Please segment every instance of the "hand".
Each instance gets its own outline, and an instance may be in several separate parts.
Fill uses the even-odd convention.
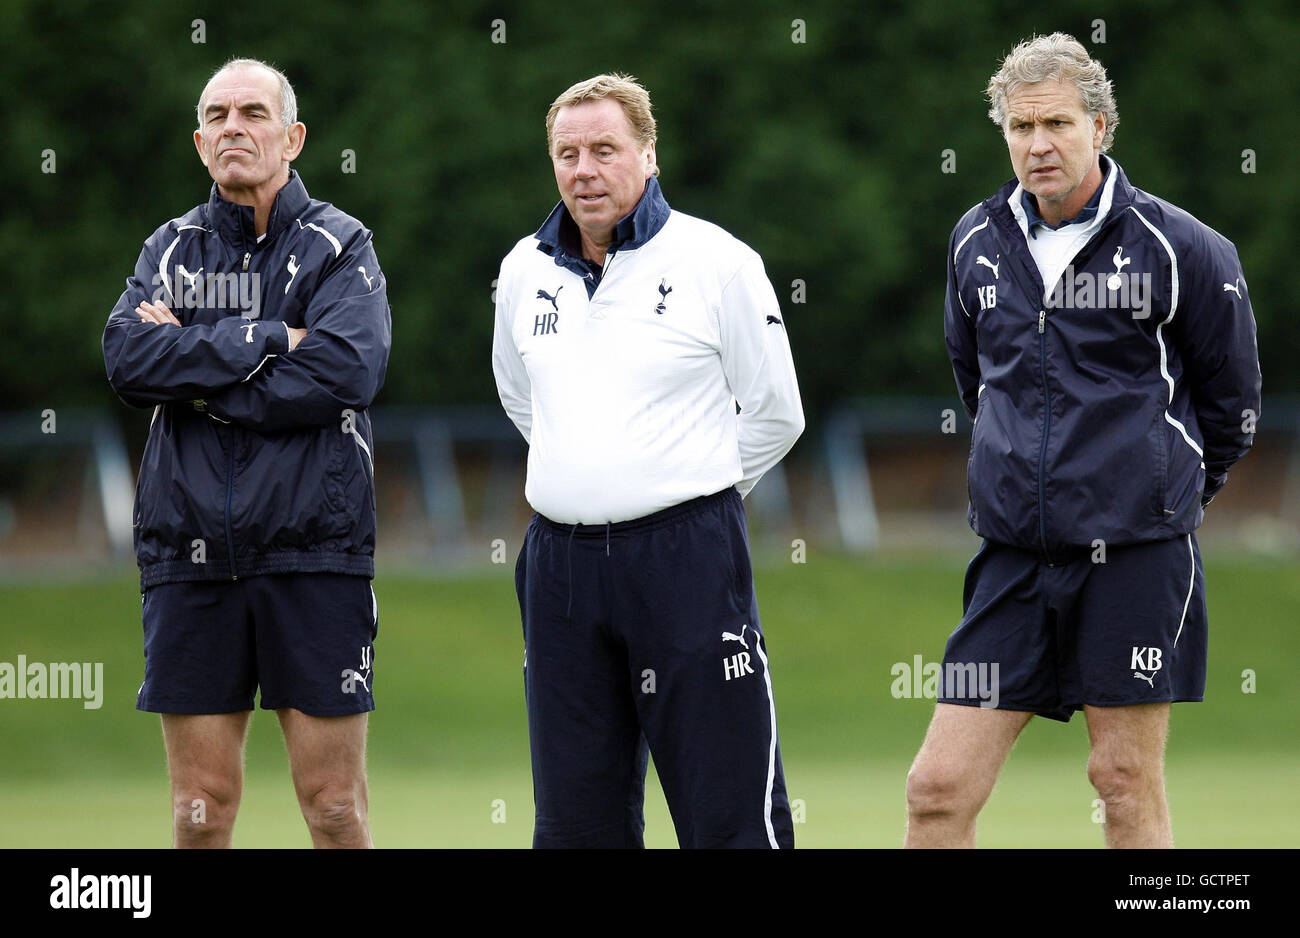
[[[142,321],[154,324],[169,324],[181,326],[180,322],[164,304],[145,301],[136,307],[135,311]]]
[[[296,347],[307,334],[307,329],[291,327],[286,326],[289,336],[289,351],[293,351]]]

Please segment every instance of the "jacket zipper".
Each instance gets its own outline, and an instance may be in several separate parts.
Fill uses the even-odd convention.
[[[234,453],[234,435],[230,433],[227,462],[227,484],[225,514],[225,523],[227,539],[228,553],[232,582],[238,579],[233,541],[233,529],[231,519],[231,511],[233,492]]]
[[[1048,439],[1050,431],[1051,399],[1050,388],[1047,380],[1045,354],[1045,324],[1046,314],[1045,309],[1040,309],[1037,329],[1039,337],[1040,355],[1040,372],[1044,393],[1044,420],[1038,472],[1038,486],[1040,521],[1040,537],[1044,555],[1050,567],[1054,565],[1047,543],[1046,530],[1045,469]]]
[[[1039,337],[1040,373],[1044,394],[1044,418],[1038,477],[1040,528],[1040,540],[1045,558],[1050,568],[1055,565],[1047,543],[1046,530],[1046,510],[1045,477],[1047,446],[1050,433],[1052,400],[1046,372],[1046,346],[1045,331],[1046,311],[1043,307],[1039,312],[1037,329]],[[1119,221],[1122,213],[1113,213],[1074,255],[1065,271],[1070,271],[1077,260],[1094,245],[1099,243]]]
[[[238,577],[233,540],[233,527],[231,518],[233,491],[234,457],[235,435],[232,431],[227,463],[227,484],[225,518],[229,561],[232,581],[237,581]],[[253,252],[251,250],[244,253],[242,261],[241,272],[248,272]]]
[[[233,540],[233,530],[231,515],[233,494],[234,448],[235,442],[233,432],[230,437],[227,461],[227,485],[225,511],[225,524],[231,576],[232,581],[237,581],[238,577]],[[251,250],[244,253],[241,271],[248,271],[252,254]]]
[[[1046,524],[1045,476],[1047,447],[1051,424],[1051,397],[1046,370],[1045,308],[1039,308],[1037,330],[1039,338],[1040,366],[1040,377],[1044,394],[1044,418],[1038,472],[1039,523],[1041,547],[1049,566],[1055,565],[1047,545]],[[1076,260],[1093,246],[1106,237],[1123,215],[1123,211],[1115,212],[1113,206],[1111,214],[1096,232],[1076,252],[1067,269],[1071,268]],[[1037,273],[1037,266],[1026,244],[1024,253],[1030,256],[1027,265],[1017,251],[1012,251],[1012,255],[1017,257],[1030,280],[1038,285],[1040,297],[1046,295],[1046,289]],[[1013,225],[1014,230],[1019,234],[1018,225]],[[992,216],[986,202],[986,210]]]

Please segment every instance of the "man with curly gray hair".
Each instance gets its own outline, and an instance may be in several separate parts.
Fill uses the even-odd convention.
[[[1091,738],[1088,776],[1104,804],[1105,842],[1113,847],[1169,847],[1173,842],[1164,786],[1164,752],[1171,702],[1202,700],[1206,674],[1207,624],[1203,570],[1194,533],[1232,465],[1249,449],[1260,410],[1261,382],[1250,298],[1236,250],[1229,241],[1178,207],[1132,186],[1109,151],[1119,118],[1106,70],[1074,38],[1057,32],[1017,44],[988,84],[989,114],[1004,136],[1016,178],[963,215],[948,244],[945,334],[958,389],[974,423],[968,472],[969,522],[984,541],[967,570],[962,621],[947,642],[935,714],[907,781],[908,846],[974,846],[976,819],[1013,744],[1034,713],[1063,722],[1082,709]]]

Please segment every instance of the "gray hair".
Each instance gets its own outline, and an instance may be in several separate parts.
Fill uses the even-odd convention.
[[[297,122],[297,114],[296,95],[286,75],[267,62],[250,58],[232,58],[216,69],[209,78],[196,105],[196,118],[198,126],[202,128],[202,116],[203,94],[214,79],[226,71],[237,68],[262,68],[272,73],[276,78],[280,88],[282,124],[286,129]]]
[[[1005,58],[999,70],[990,80],[986,93],[991,105],[987,116],[1005,132],[1007,97],[1021,86],[1052,79],[1072,83],[1079,91],[1085,111],[1091,116],[1105,114],[1106,129],[1100,150],[1105,153],[1112,145],[1119,118],[1112,85],[1101,62],[1091,58],[1082,44],[1068,34],[1057,32],[1047,36],[1036,35],[1019,43]]]

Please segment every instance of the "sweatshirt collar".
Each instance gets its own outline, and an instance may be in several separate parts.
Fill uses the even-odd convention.
[[[663,195],[657,177],[650,177],[646,183],[644,193],[633,210],[616,223],[613,238],[607,250],[607,256],[621,250],[631,250],[641,247],[659,232],[666,222],[671,210]],[[579,231],[564,203],[560,200],[535,235],[539,242],[538,249],[555,258],[558,265],[566,265],[566,260],[581,260],[583,256]]]

